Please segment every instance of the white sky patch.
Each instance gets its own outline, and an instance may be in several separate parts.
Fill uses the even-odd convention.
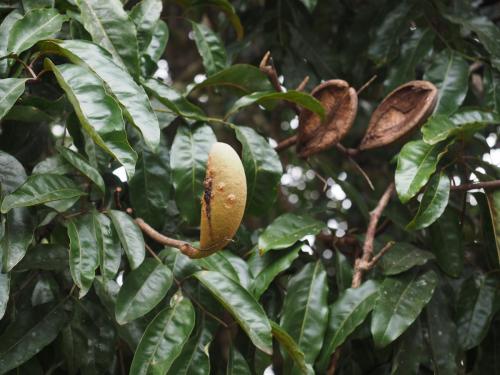
[[[58,124],[54,125],[53,125],[51,129],[52,134],[56,137],[59,137],[63,135],[65,131],[65,127],[62,126]]]
[[[293,129],[297,129],[299,124],[299,121],[297,116],[295,116],[290,122],[290,128]]]
[[[194,82],[197,84],[199,84],[206,80],[206,78],[207,78],[205,74],[196,74],[194,78]]]
[[[126,172],[124,167],[123,166],[114,170],[113,173],[116,176],[123,182],[125,182],[127,181],[127,177]]]
[[[271,138],[269,138],[268,141],[269,145],[273,148],[275,148],[276,147],[278,143],[276,142],[277,141]]]
[[[308,255],[313,255],[313,251],[311,247],[309,245],[305,244],[303,246],[302,244],[301,251],[310,254]]]
[[[314,235],[308,235],[304,236],[301,240],[303,241],[307,241],[310,246],[313,246],[315,242],[316,236]]]

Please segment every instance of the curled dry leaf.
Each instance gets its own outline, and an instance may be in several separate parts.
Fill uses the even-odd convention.
[[[391,92],[373,112],[366,133],[359,147],[360,151],[384,146],[394,142],[412,131],[422,125],[425,121],[432,113],[436,105],[438,90],[433,84],[427,81],[414,80],[402,85]]]
[[[319,85],[312,91],[312,95],[321,102],[325,110],[326,115],[323,122],[318,115],[306,109],[302,109],[299,116],[299,126],[297,147],[300,157],[306,157],[324,150],[339,142],[347,133],[350,129],[356,116],[358,99],[356,92],[345,80],[329,80]]]

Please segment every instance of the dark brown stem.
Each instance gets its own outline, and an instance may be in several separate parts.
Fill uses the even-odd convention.
[[[357,90],[357,94],[358,96],[374,81],[377,77],[377,75],[374,75],[364,84]]]
[[[189,257],[194,259],[204,257],[203,253],[198,249],[192,246],[190,243],[168,237],[158,232],[148,224],[144,220],[140,218],[136,218],[135,221],[136,223],[145,234],[155,241],[165,246],[169,246],[174,247],[178,249],[184,254]]]
[[[295,90],[296,91],[303,91],[305,88],[310,78],[309,76],[306,76],[297,87]]]
[[[469,183],[453,186],[451,186],[451,190],[458,191],[465,191],[477,189],[481,189],[482,188],[487,190],[490,189],[495,189],[500,188],[500,180],[495,180],[493,181],[488,181],[473,183]]]
[[[294,135],[281,141],[278,144],[275,148],[276,151],[279,152],[284,150],[296,144],[298,137],[297,135]]]

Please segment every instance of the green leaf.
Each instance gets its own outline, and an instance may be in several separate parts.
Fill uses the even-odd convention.
[[[206,117],[201,109],[187,100],[184,96],[180,94],[171,87],[164,84],[155,79],[149,79],[143,83],[143,84],[147,91],[157,98],[160,102],[176,114],[190,119],[204,121]]]
[[[35,222],[32,214],[25,208],[15,208],[6,215],[5,232],[3,237],[0,241],[0,253],[3,272],[7,272],[11,270],[22,260],[26,253],[29,246],[32,242],[34,238]]]
[[[96,215],[91,213],[70,220],[67,227],[70,244],[69,262],[72,279],[80,289],[79,297],[81,298],[85,296],[92,285],[95,275],[95,271],[99,265],[99,246],[96,232],[99,225]]]
[[[13,106],[17,100],[23,93],[25,89],[25,84],[28,79],[24,78],[7,78],[3,79],[0,79],[0,119],[4,117],[9,111]]]
[[[311,365],[306,362],[304,352],[300,349],[298,345],[290,335],[274,321],[270,321],[271,324],[273,337],[279,342],[281,346],[287,353],[289,357],[302,374],[307,375],[313,375],[314,371],[311,366]]]
[[[478,345],[483,340],[487,333],[492,319],[495,313],[494,304],[495,295],[500,285],[498,279],[493,275],[481,277],[477,282],[473,276],[466,280],[462,285],[456,306],[457,312],[457,326],[459,343],[462,349],[466,351]]]
[[[327,302],[328,286],[326,280],[326,273],[320,260],[315,262],[307,264],[296,274],[290,278],[287,287],[287,293],[283,304],[280,325],[295,341],[300,349],[304,352],[306,363],[314,363],[323,345],[323,339],[327,326],[328,307]],[[297,373],[297,369],[293,364],[288,361],[288,355],[284,355],[285,363],[285,369],[284,373],[290,374]]]
[[[27,12],[30,10],[38,8],[42,8],[46,7],[53,8],[54,6],[54,0],[22,0],[23,9]]]
[[[276,276],[282,272],[287,270],[298,256],[302,244],[299,244],[290,249],[277,252],[268,252],[261,256],[258,252],[254,252],[250,261],[248,262],[259,263],[260,272],[256,273],[252,281],[251,290],[256,299],[259,299],[269,286]]]
[[[169,30],[167,25],[164,21],[160,20],[155,24],[152,32],[152,36],[149,43],[144,50],[144,54],[150,57],[153,62],[156,62],[160,59],[164,52],[169,38]]]
[[[347,289],[351,286],[352,282],[353,272],[353,268],[346,256],[339,251],[334,251],[334,259],[335,277],[339,291],[343,291]],[[384,256],[382,260],[386,257]]]
[[[130,369],[130,375],[161,374],[166,374],[177,356],[178,357],[190,334],[193,329],[195,322],[195,312],[190,301],[180,296],[174,303],[172,307],[167,308],[163,310],[151,321],[143,335],[135,353]]]
[[[216,7],[226,14],[229,21],[235,30],[237,35],[237,39],[240,40],[243,38],[243,27],[234,7],[228,0],[190,0],[189,5],[193,7],[206,6],[212,6]]]
[[[193,90],[214,86],[227,86],[238,91],[240,94],[244,95],[259,91],[269,91],[273,89],[267,77],[255,66],[242,64],[235,64],[217,73],[198,84],[193,87]]]
[[[141,231],[130,216],[124,212],[115,210],[109,210],[108,213],[118,234],[120,241],[127,256],[131,269],[135,269],[141,265],[145,257],[145,245],[143,236]]]
[[[160,130],[158,120],[152,108],[148,98],[143,88],[137,84],[129,74],[115,63],[105,50],[93,43],[81,40],[65,40],[63,41],[46,41],[41,44],[41,48],[45,50],[63,55],[76,64],[87,66],[91,70],[104,81],[110,91],[124,108],[126,117],[139,129],[147,145],[154,151],[158,145],[160,138]]]
[[[171,198],[171,186],[170,165],[169,148],[162,143],[157,154],[143,148],[136,165],[136,172],[134,176],[129,182],[129,186],[130,200],[136,216],[142,218],[150,225],[157,229],[161,229],[166,220],[168,202]]]
[[[33,357],[45,347],[55,340],[60,331],[66,323],[68,319],[62,305],[58,304],[57,306],[45,313],[38,309],[22,313],[9,325],[0,338],[0,374],[4,374],[10,370],[14,369]]]
[[[461,136],[474,133],[491,124],[496,124],[500,123],[500,118],[497,114],[490,112],[486,112],[475,110],[463,110],[450,116],[444,115],[437,115],[430,118],[424,125],[421,130],[423,135],[423,140],[428,144],[433,145],[446,139],[452,136]]]
[[[242,161],[245,171],[247,183],[247,201],[246,212],[254,214],[261,214],[267,212],[272,206],[276,199],[278,191],[279,182],[283,172],[283,168],[278,155],[274,149],[263,136],[259,135],[256,131],[249,127],[238,126],[234,128],[238,140],[242,145]]]
[[[232,345],[229,352],[229,358],[227,364],[226,375],[250,375],[252,374],[249,367],[242,354]]]
[[[417,28],[412,34],[409,40],[401,46],[400,56],[391,68],[388,77],[384,83],[388,92],[405,83],[416,78],[416,66],[432,51],[435,35],[431,29],[427,28]]]
[[[137,38],[139,47],[139,51],[143,51],[151,42],[155,27],[160,18],[163,6],[163,5],[161,0],[142,0],[133,7],[130,13],[130,17],[136,26],[137,30]]]
[[[418,210],[415,216],[412,220],[406,227],[407,229],[414,230],[419,230],[427,227],[437,220],[443,213],[448,203],[450,190],[450,179],[445,173],[441,172],[440,174],[435,174],[431,179],[424,193]]]
[[[89,165],[87,161],[83,157],[77,153],[69,149],[62,147],[58,147],[58,151],[63,158],[75,168],[90,179],[91,181],[95,183],[98,188],[103,192],[105,192],[105,186],[104,181],[99,173],[96,169]]]
[[[444,211],[444,214],[430,227],[431,243],[431,248],[436,257],[436,261],[441,269],[450,276],[457,277],[461,274],[464,266],[464,251],[462,243],[462,230],[459,221],[459,215],[450,209]]]
[[[15,22],[23,17],[20,10],[16,9],[11,11],[8,15],[4,17],[0,25],[0,35],[4,36],[6,37],[0,38],[0,55],[4,55],[7,54],[7,50],[9,35]],[[4,59],[0,61],[0,76],[4,77],[7,73],[9,68],[13,62],[11,59]]]
[[[194,264],[198,265],[201,269],[205,269],[211,271],[216,271],[222,274],[236,282],[245,287],[240,281],[238,273],[231,262],[223,253],[229,253],[224,251],[218,251],[210,256],[198,259],[193,260]]]
[[[415,320],[425,306],[430,300],[438,281],[437,276],[433,271],[429,271],[418,277],[417,273],[405,274],[398,277],[387,277],[381,285],[380,293],[372,314],[371,330],[376,347],[385,347],[399,337]]]
[[[54,174],[63,175],[68,174],[74,171],[73,167],[67,162],[59,155],[53,155],[43,160],[36,165],[35,166],[32,171],[32,175],[39,174],[41,175],[46,174]]]
[[[137,35],[136,28],[128,16],[119,0],[110,0],[106,1],[92,0],[76,0],[81,13],[81,17],[82,23],[91,36],[93,41],[104,48],[112,54],[113,60],[122,67],[127,69],[134,77],[138,77],[139,73],[139,61]]]
[[[500,263],[500,193],[499,189],[494,191],[486,191],[486,196],[489,210],[491,218],[491,222],[493,230],[498,257],[499,265]]]
[[[265,230],[259,237],[258,244],[259,252],[263,254],[270,250],[288,248],[307,235],[315,235],[322,229],[325,227],[324,223],[316,220],[309,216],[297,215],[290,213],[286,213],[275,219]]]
[[[459,349],[457,331],[450,302],[449,293],[442,288],[437,288],[434,294],[426,309],[426,314],[429,338],[429,347],[433,362],[435,374],[446,375],[454,375],[458,373],[458,353]]]
[[[399,344],[392,361],[391,375],[411,375],[418,374],[421,363],[427,363],[426,352],[426,347],[422,332],[422,328],[418,319],[402,336],[399,341]]]
[[[227,58],[225,49],[222,41],[210,28],[200,23],[191,22],[193,33],[193,37],[200,55],[202,59],[207,75],[210,76],[224,69],[227,65]]]
[[[424,79],[430,81],[435,84],[438,89],[438,96],[435,113],[447,115],[451,114],[457,110],[464,100],[468,90],[468,63],[454,52],[449,50],[444,50],[432,58],[433,62],[424,75]]]
[[[9,298],[10,288],[10,273],[4,274],[6,273],[0,273],[0,319],[2,319],[5,313],[7,306]]]
[[[27,181],[13,192],[4,198],[1,208],[1,212],[5,213],[16,207],[25,207],[37,205],[53,201],[81,196],[86,193],[82,192],[73,181],[66,177],[59,175],[44,174],[46,175],[33,175],[29,177]]]
[[[267,317],[263,309],[253,297],[241,286],[229,278],[215,271],[200,271],[194,274],[194,275],[214,296],[231,314],[246,333],[252,342],[257,348],[266,353],[272,354],[272,348],[271,327]]]
[[[169,268],[156,260],[149,258],[144,261],[139,267],[127,275],[118,295],[115,310],[115,316],[118,323],[123,325],[146,314],[154,308],[166,295],[173,282],[172,273]]]
[[[97,239],[99,254],[99,261],[101,273],[105,278],[111,279],[115,277],[120,267],[122,251],[117,233],[112,225],[111,220],[105,215],[101,213],[94,213],[96,222],[95,223],[95,228]]]
[[[7,51],[18,54],[30,48],[39,41],[45,39],[49,38],[60,31],[62,25],[66,18],[60,14],[54,9],[35,9],[28,12],[21,18],[16,21],[12,26],[9,35]]]
[[[325,112],[323,107],[319,101],[309,94],[292,90],[285,92],[277,92],[273,91],[255,92],[244,96],[237,100],[224,117],[227,118],[242,108],[255,104],[260,104],[264,105],[272,103],[276,101],[283,100],[299,105],[301,107],[308,109],[317,114],[323,119],[325,115]]]
[[[128,142],[121,110],[118,104],[111,96],[107,94],[101,80],[85,68],[76,65],[68,64],[55,66],[50,60],[46,60],[50,68],[54,73],[59,84],[66,94],[74,108],[80,122],[93,141],[119,161],[125,168],[129,178],[133,177],[137,155]]]
[[[328,324],[323,345],[320,356],[318,360],[318,369],[325,371],[329,364],[330,358],[337,348],[342,345],[357,327],[361,325],[372,310],[379,293],[378,284],[371,280],[364,282],[359,288],[347,288],[330,307],[329,312]]]
[[[412,11],[415,7],[415,1],[405,1],[398,4],[398,5],[385,14],[383,19],[378,25],[373,41],[370,45],[368,51],[368,56],[379,66],[387,63],[394,55],[400,38],[408,28],[408,22],[413,13]]]
[[[175,191],[175,199],[182,216],[191,224],[198,224],[200,221],[201,203],[201,197],[204,190],[203,184],[208,156],[212,144],[216,142],[215,136],[211,128],[207,125],[200,125],[191,127],[185,126],[179,127],[172,145],[170,165],[172,172],[172,179]]]
[[[9,154],[0,150],[0,175],[1,195],[3,195],[11,193],[17,189],[21,185],[26,181],[27,177],[25,170],[23,166],[16,158]]]
[[[18,265],[16,269],[21,270],[33,269],[48,270],[62,270],[68,267],[68,248],[59,244],[37,244],[29,250],[24,258]]]
[[[314,10],[316,6],[318,1],[316,0],[300,0],[311,14]]]
[[[398,194],[399,198],[402,203],[406,203],[418,193],[422,187],[426,185],[430,177],[435,171],[438,163],[441,158],[447,151],[447,147],[441,144],[433,145],[427,145],[424,141],[418,140],[406,143],[399,153],[395,178],[396,190]]]
[[[420,266],[435,258],[431,252],[421,249],[409,243],[401,242],[396,242],[388,252],[380,259],[378,264],[382,270],[384,275],[389,276],[399,274],[408,270],[416,266]],[[376,253],[380,250],[381,246],[378,246]]]

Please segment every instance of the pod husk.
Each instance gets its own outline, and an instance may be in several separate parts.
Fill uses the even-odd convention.
[[[423,124],[428,117],[432,114],[437,102],[438,90],[432,83],[427,81],[415,80],[406,83],[400,86],[387,95],[382,102],[375,110],[371,116],[367,130],[359,146],[359,150],[366,150],[381,147],[392,143],[406,135]]]
[[[325,118],[322,122],[318,115],[306,109],[302,109],[299,116],[299,122],[297,148],[299,155],[304,158],[329,148],[339,142],[349,131],[356,117],[358,100],[356,92],[345,80],[329,80],[317,86],[311,93],[313,97],[320,101],[325,110]]]

